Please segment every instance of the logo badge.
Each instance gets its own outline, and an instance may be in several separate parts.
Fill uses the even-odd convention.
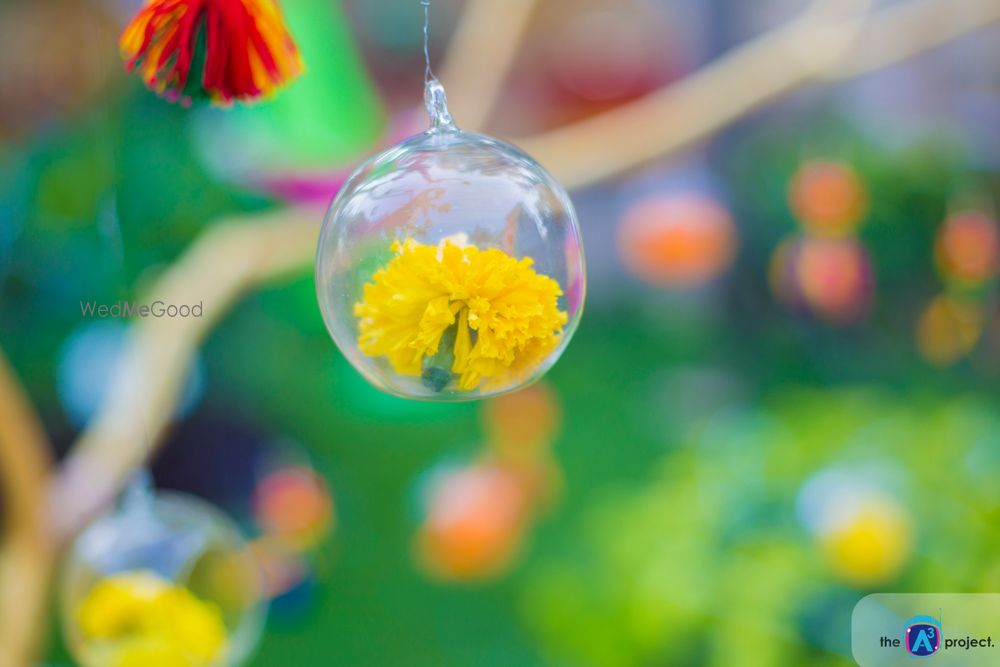
[[[929,657],[937,653],[942,648],[942,621],[929,616],[915,616],[906,623],[903,635],[903,643],[909,655],[916,657]]]

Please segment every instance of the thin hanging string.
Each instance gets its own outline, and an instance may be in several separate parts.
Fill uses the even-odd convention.
[[[424,13],[423,36],[423,46],[425,62],[425,84],[424,97],[426,109],[430,118],[432,131],[453,129],[454,125],[452,117],[447,107],[446,95],[443,87],[434,74],[432,69],[429,48],[430,0],[420,0]]]
[[[436,79],[432,69],[429,48],[430,3],[430,0],[421,0],[421,4],[423,8],[424,19],[423,26],[423,51],[425,62],[425,84],[429,84],[431,81]]]

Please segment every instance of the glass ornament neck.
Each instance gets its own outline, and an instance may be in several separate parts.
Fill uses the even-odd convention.
[[[453,130],[457,129],[447,105],[446,94],[443,85],[434,77],[430,77],[425,84],[424,99],[426,108],[430,121],[432,132]]]
[[[120,509],[124,514],[135,515],[145,515],[152,514],[153,498],[153,480],[149,470],[144,467],[140,467],[133,474],[120,500]]]

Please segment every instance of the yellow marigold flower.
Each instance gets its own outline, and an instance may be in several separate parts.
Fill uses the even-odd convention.
[[[79,629],[94,664],[110,667],[204,667],[216,664],[223,653],[227,642],[227,633],[221,611],[218,607],[197,597],[186,588],[172,583],[151,572],[137,571],[112,575],[101,580],[87,593],[78,610]]]
[[[422,376],[429,385],[441,391],[454,376],[461,391],[475,390],[482,383],[502,384],[530,372],[557,346],[568,315],[556,305],[562,292],[556,280],[533,271],[531,257],[518,260],[497,249],[482,250],[451,237],[436,245],[425,245],[410,239],[392,246],[396,256],[365,285],[362,300],[354,305],[354,314],[359,320],[359,348],[369,356],[385,356],[398,374]]]

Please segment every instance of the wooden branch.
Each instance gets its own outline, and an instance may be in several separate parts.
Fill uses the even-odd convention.
[[[1000,3],[995,0],[918,0],[874,12],[860,23],[850,18],[832,25],[821,22],[821,12],[808,12],[800,19],[756,39],[726,55],[687,78],[635,102],[563,128],[515,141],[554,173],[570,188],[582,187],[619,174],[655,158],[678,152],[704,139],[730,123],[776,99],[830,75],[841,79],[890,65],[1000,20]]]
[[[117,494],[134,468],[141,466],[171,420],[193,356],[205,336],[246,290],[305,267],[311,261],[317,240],[322,210],[307,208],[264,213],[212,226],[159,280],[141,302],[146,304],[159,300],[166,304],[203,304],[202,318],[145,318],[132,327],[108,395],[62,467],[52,490],[53,524],[60,539],[69,539]]]
[[[3,496],[5,534],[0,546],[0,631],[0,667],[26,667],[33,662],[37,639],[45,625],[44,611],[54,554],[44,515],[51,451],[47,436],[5,357],[0,350],[0,492]]]
[[[938,0],[914,0],[910,2],[891,6],[880,12],[869,21],[856,49],[842,62],[827,74],[828,78],[840,80],[852,78],[894,65],[948,43],[967,34],[1000,21],[1000,3],[992,0],[956,0],[949,2]]]

